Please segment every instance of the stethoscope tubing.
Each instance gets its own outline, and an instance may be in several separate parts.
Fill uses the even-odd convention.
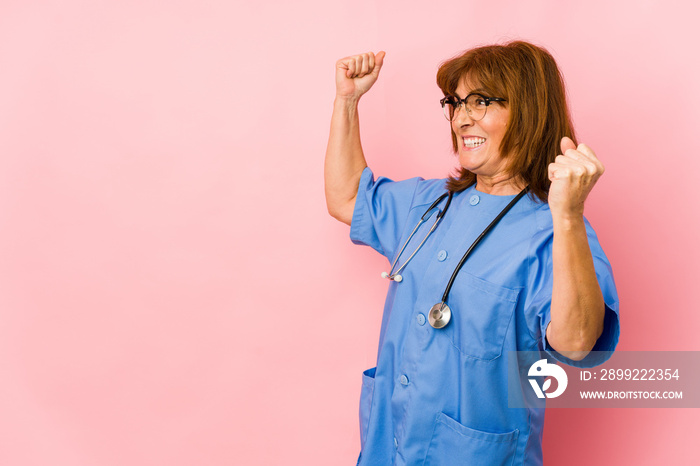
[[[471,253],[476,247],[491,230],[528,191],[529,187],[525,187],[494,219],[481,233],[471,245],[462,257],[452,274],[445,290],[442,296],[442,303],[446,303],[450,291],[457,276],[457,275]]]
[[[420,249],[428,238],[437,227],[438,224],[450,206],[454,192],[443,193],[439,198],[435,200],[422,216],[420,220],[415,227],[392,263],[389,274],[386,274],[388,278],[393,279],[398,276]],[[444,209],[439,211],[435,221],[429,231],[419,245],[410,256],[396,272],[393,272],[395,266],[405,249],[420,226],[429,219],[433,211],[446,196],[448,198]]]

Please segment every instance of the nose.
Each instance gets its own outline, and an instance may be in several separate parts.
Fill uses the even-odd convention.
[[[462,103],[459,107],[455,108],[452,122],[456,127],[469,126],[474,123],[467,109],[465,104]]]

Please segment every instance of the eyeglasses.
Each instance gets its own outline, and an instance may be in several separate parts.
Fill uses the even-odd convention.
[[[486,97],[480,94],[475,93],[471,93],[463,99],[455,96],[449,95],[440,100],[443,110],[444,115],[449,122],[454,120],[456,110],[464,104],[468,115],[473,121],[478,121],[484,118],[488,107],[492,102],[503,101],[507,99],[492,97]]]

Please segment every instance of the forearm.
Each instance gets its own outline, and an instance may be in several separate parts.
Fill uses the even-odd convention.
[[[553,248],[553,287],[551,307],[551,322],[547,329],[547,338],[553,348],[571,359],[580,360],[593,348],[603,329],[605,306],[600,288],[596,276],[593,260],[588,242],[583,215],[573,215],[569,216],[553,214],[554,229]]]
[[[326,153],[324,170],[326,202],[329,213],[334,217],[347,224],[351,223],[355,200],[362,172],[367,165],[361,146],[358,110],[358,99],[336,97],[333,110],[329,139]]]

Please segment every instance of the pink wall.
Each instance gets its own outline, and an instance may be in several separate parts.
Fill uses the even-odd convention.
[[[697,7],[673,7],[671,1],[503,2],[449,1],[412,6],[401,0],[341,2],[314,0],[257,2],[197,1],[2,0],[0,16],[0,464],[18,466],[354,464],[359,446],[357,415],[361,370],[373,366],[386,283],[378,277],[385,263],[371,250],[350,245],[347,227],[327,217],[323,195],[322,163],[334,90],[333,65],[342,56],[372,49],[389,53],[379,83],[363,101],[363,137],[369,161],[377,173],[396,177],[444,175],[454,164],[433,78],[439,62],[473,45],[521,37],[549,47],[565,72],[580,140],[592,146],[607,168],[586,209],[614,266],[622,304],[622,350],[700,350],[697,282],[700,272],[697,144],[700,70],[696,56],[700,38]],[[545,434],[545,459],[550,465],[698,464],[700,454],[696,440],[699,410],[549,410]]]

